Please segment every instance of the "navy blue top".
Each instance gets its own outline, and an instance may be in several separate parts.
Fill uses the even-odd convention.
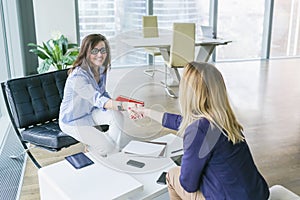
[[[188,126],[185,131],[183,139],[183,145],[184,153],[182,158],[180,180],[182,187],[188,192],[195,192],[199,189],[207,200],[266,200],[269,196],[269,191],[267,183],[259,172],[255,164],[246,141],[235,144],[228,140],[226,133],[223,130],[222,132],[205,118],[201,118]],[[163,119],[162,123],[164,127],[178,130],[182,117],[178,115],[168,113],[164,113]]]

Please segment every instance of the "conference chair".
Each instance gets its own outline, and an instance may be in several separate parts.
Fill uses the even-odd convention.
[[[142,20],[143,26],[143,37],[146,38],[159,37],[158,24],[157,20],[157,16],[143,16]],[[149,76],[153,77],[155,72],[155,71],[159,71],[164,72],[155,68],[155,58],[156,56],[160,56],[161,54],[159,49],[154,47],[148,47],[144,49],[147,53],[153,57],[153,67],[146,70],[144,70],[144,73]]]
[[[200,28],[201,28],[202,36],[206,38],[215,38],[215,34],[213,30],[213,28],[214,27],[210,26],[201,25]]]
[[[170,48],[170,52],[162,52],[164,57],[165,63],[165,79],[164,84],[165,90],[169,96],[175,98],[177,97],[173,91],[168,87],[168,76],[167,69],[169,68],[175,72],[178,82],[180,82],[180,75],[177,68],[181,68],[186,67],[187,63],[194,61],[195,47],[195,23],[174,23],[173,26],[173,30],[172,43]],[[163,51],[167,51],[166,48],[165,50],[161,50]],[[169,59],[168,57],[169,54]]]

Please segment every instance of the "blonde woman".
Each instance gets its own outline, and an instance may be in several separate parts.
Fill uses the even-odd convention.
[[[269,195],[268,185],[256,167],[248,146],[242,133],[243,129],[241,124],[237,120],[230,106],[223,77],[216,67],[211,64],[192,62],[185,67],[179,89],[179,101],[182,115],[163,113],[144,108],[134,110],[137,118],[147,116],[162,123],[162,125],[168,128],[179,130],[179,134],[183,135],[183,147],[184,151],[182,159],[181,166],[170,169],[167,175],[167,182],[169,194],[171,199],[211,199],[218,200],[222,199],[239,200],[251,200],[255,199],[264,200],[268,199]]]

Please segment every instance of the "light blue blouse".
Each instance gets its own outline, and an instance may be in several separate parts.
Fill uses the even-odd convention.
[[[111,98],[106,90],[106,81],[107,73],[103,74],[105,67],[99,67],[100,75],[100,79],[99,83],[96,82],[90,69],[91,68],[85,69],[81,67],[76,67],[73,71],[68,77],[65,84],[64,93],[62,101],[60,108],[60,112],[59,117],[60,121],[67,125],[86,126],[92,126],[96,125],[93,120],[91,112],[95,109],[101,109],[105,112],[104,104]]]

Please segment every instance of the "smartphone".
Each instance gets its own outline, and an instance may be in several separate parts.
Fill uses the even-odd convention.
[[[159,184],[161,184],[165,185],[166,183],[166,176],[167,172],[162,172],[162,173],[159,178],[158,178],[156,182]]]
[[[129,160],[126,164],[132,166],[140,168],[143,168],[145,165],[145,163],[133,160]]]
[[[181,162],[182,158],[183,155],[179,155],[175,156],[171,157],[171,158],[177,166],[181,166]]]

